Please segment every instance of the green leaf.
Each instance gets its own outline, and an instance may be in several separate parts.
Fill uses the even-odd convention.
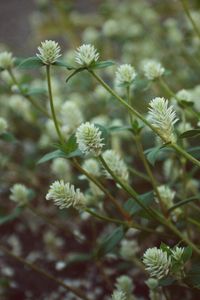
[[[47,90],[46,89],[38,88],[32,88],[34,89],[30,89],[25,92],[25,94],[29,96],[36,95],[46,95],[47,94]]]
[[[98,69],[110,67],[111,66],[116,64],[114,63],[116,62],[112,61],[106,60],[108,61],[104,61],[96,62],[96,63],[91,65],[90,68],[94,69]]]
[[[131,131],[132,130],[131,126],[110,126],[108,129],[108,131],[112,132],[123,131]]]
[[[186,246],[188,247],[185,247],[182,257],[183,262],[186,263],[189,259],[190,261],[190,259],[192,256],[193,251],[191,247],[190,246]]]
[[[97,250],[97,254],[96,252],[97,257],[99,257],[103,256],[108,253],[112,251],[118,244],[123,238],[126,232],[125,228],[123,226],[119,226],[110,234],[105,237],[100,244]]]
[[[124,204],[124,209],[132,216],[137,213],[144,209],[140,206],[134,201],[136,200],[130,199]],[[141,195],[138,197],[141,202],[146,206],[150,206],[154,201],[154,195],[153,191],[151,191]]]
[[[189,138],[197,136],[200,134],[200,129],[192,129],[194,130],[189,130],[182,133],[182,134],[178,137],[182,139],[185,138]]]
[[[38,57],[30,57],[28,58],[27,58],[23,60],[22,61],[19,65],[18,67],[22,69],[26,69],[39,68],[45,65],[43,63]]]
[[[85,262],[91,260],[92,256],[91,254],[81,253],[74,253],[71,255],[70,253],[69,257],[66,262],[66,267],[67,267],[72,264],[75,263]]]
[[[14,135],[8,132],[6,132],[0,135],[0,139],[4,140],[2,141],[11,142],[16,142],[17,141],[15,137],[13,136]]]
[[[177,208],[178,207],[183,206],[181,205],[185,205],[189,203],[194,201],[198,201],[200,196],[198,193],[196,196],[191,197],[187,199],[185,199],[176,203],[171,207],[167,210],[170,212]]]
[[[75,151],[76,149],[77,151],[78,146],[76,141],[76,137],[75,134],[72,134],[65,145],[62,147],[61,145],[61,148],[64,152],[68,154]]]
[[[151,164],[153,166],[154,166],[156,161],[160,159],[160,157],[164,152],[169,151],[171,150],[169,149],[163,149],[169,144],[164,144],[164,145],[151,148],[148,149],[144,151],[145,154],[148,160]]]
[[[24,209],[24,207],[16,207],[14,211],[10,214],[5,216],[3,215],[4,216],[0,216],[0,225],[4,224],[8,222],[12,221],[18,217]]]
[[[200,289],[200,263],[195,263],[197,264],[193,265],[189,272],[187,274],[186,279],[185,277],[185,282],[190,285],[199,289]]]
[[[74,67],[69,65],[63,61],[59,60],[57,60],[53,65],[60,67],[64,67],[68,69],[68,70],[72,70],[76,68]]]
[[[179,102],[178,100],[178,105],[182,108],[192,107],[194,104],[192,101],[180,100]]]
[[[59,150],[55,150],[55,151],[45,154],[37,163],[38,164],[40,164],[56,158],[61,158],[59,157],[65,158],[66,156],[67,155],[63,152]]]
[[[197,159],[200,159],[200,146],[194,146],[196,147],[192,147],[188,149],[187,150],[188,154],[189,153]]]
[[[66,83],[68,83],[69,80],[78,73],[83,71],[87,68],[83,67],[80,67],[82,68],[79,68],[73,71],[66,79]]]
[[[165,277],[167,278],[163,278],[159,280],[159,286],[162,286],[163,287],[172,285],[176,280],[172,277]]]

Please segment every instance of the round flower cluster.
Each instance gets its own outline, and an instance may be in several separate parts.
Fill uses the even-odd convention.
[[[5,52],[0,53],[0,69],[11,69],[13,67],[14,63],[14,58],[11,52],[9,52],[5,51]]]
[[[60,47],[57,42],[50,40],[46,40],[43,42],[41,42],[41,46],[38,47],[39,54],[37,53],[36,55],[44,64],[49,65],[55,63],[60,56],[61,56],[60,51],[61,50]]]
[[[76,135],[77,143],[81,152],[85,154],[91,154],[95,156],[99,156],[101,154],[103,146],[104,146],[103,139],[101,136],[102,134],[101,132],[95,125],[88,122],[81,124],[78,128],[76,132]]]
[[[20,206],[23,206],[27,204],[28,203],[29,195],[29,190],[26,186],[22,184],[17,183],[13,185],[13,186],[10,190],[11,192],[10,199],[15,202]]]
[[[88,66],[92,64],[92,63],[97,61],[99,57],[99,54],[93,45],[89,44],[84,44],[78,48],[77,49],[75,53],[75,61],[79,64],[83,66]]]
[[[100,171],[100,166],[97,160],[92,158],[85,160],[82,166],[84,170],[86,170],[89,174],[93,174],[92,175],[97,177],[100,176],[101,172]]]
[[[112,298],[110,299],[115,300],[126,300],[126,296],[124,292],[120,290],[115,290],[112,295]]]
[[[174,130],[174,126],[173,126],[178,120],[176,117],[176,113],[173,109],[173,105],[168,107],[168,100],[164,99],[165,98],[156,97],[150,102],[149,107],[149,118],[152,123],[152,124],[157,130],[158,131],[165,142],[173,142],[175,141]]]
[[[74,185],[69,184],[71,183],[66,183],[62,180],[58,181],[55,181],[50,187],[48,192],[46,196],[46,200],[53,200],[55,204],[55,205],[59,206],[60,209],[68,208],[72,206],[73,207],[77,209],[82,209],[85,205],[85,199],[84,195],[80,191],[80,189],[75,189]]]
[[[128,181],[129,177],[129,174],[128,169],[125,163],[121,158],[120,155],[113,150],[107,150],[103,153],[103,157],[108,166],[115,175],[120,178],[124,181]],[[111,178],[111,176],[105,169],[105,174],[107,178]]]
[[[4,118],[0,117],[0,134],[4,133],[6,131],[7,127],[8,127],[7,122]]]
[[[118,85],[127,84],[129,84],[130,85],[133,81],[135,79],[136,75],[135,69],[129,64],[124,64],[120,66],[119,67],[116,72],[116,81]]]
[[[158,62],[154,60],[148,60],[144,62],[143,67],[145,78],[146,76],[148,80],[154,80],[160,77],[164,74],[165,70],[162,65]]]
[[[160,279],[168,275],[170,271],[171,263],[171,257],[168,256],[167,252],[164,252],[163,250],[156,248],[158,247],[155,247],[147,249],[143,256],[143,263],[144,263],[146,267],[145,269],[149,272],[151,277],[158,279]]]

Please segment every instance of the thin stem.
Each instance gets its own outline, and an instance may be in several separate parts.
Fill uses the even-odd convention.
[[[130,173],[132,173],[132,174],[137,176],[141,178],[146,181],[150,182],[150,180],[148,176],[147,176],[143,173],[133,168],[129,167],[128,170],[129,168]]]
[[[11,257],[20,263],[24,264],[26,266],[34,271],[47,278],[54,282],[60,286],[64,287],[67,290],[73,293],[80,298],[85,300],[89,300],[89,298],[84,295],[82,291],[76,288],[72,287],[68,285],[62,281],[58,279],[52,275],[48,273],[43,269],[40,268],[32,263],[31,263],[24,259],[14,254],[5,247],[2,245],[0,245],[0,249],[7,255]]]
[[[200,33],[199,29],[196,24],[192,17],[188,7],[188,4],[186,0],[180,0],[181,2],[186,15],[187,15],[188,18],[195,32],[199,38],[200,40]]]
[[[125,212],[121,206],[111,194],[98,180],[81,167],[79,163],[78,163],[76,159],[73,159],[72,161],[75,167],[90,180],[106,194],[104,195],[107,195],[113,204],[117,209],[120,214],[127,220],[129,220],[130,217],[128,213],[126,211]]]
[[[162,136],[156,128],[147,120],[137,111],[132,107],[123,99],[112,90],[96,73],[92,70],[88,70],[96,79],[109,93],[113,96],[122,104],[131,112],[135,115],[140,119],[142,120],[144,124],[145,124],[154,132],[165,142],[167,143],[169,141],[164,140],[163,136]],[[195,164],[199,167],[200,167],[200,161],[199,161],[192,156],[183,149],[176,144],[174,143],[169,144],[169,146],[173,148],[184,157]]]
[[[31,96],[26,94],[20,84],[17,80],[12,70],[10,69],[7,70],[13,82],[17,87],[21,94],[23,96],[38,110],[43,113],[46,117],[51,118],[51,117],[47,111],[41,106],[36,102],[35,101]]]
[[[51,82],[50,69],[50,65],[47,65],[46,68],[47,79],[48,87],[49,97],[51,110],[52,116],[57,133],[60,140],[61,144],[64,144],[64,139],[62,135],[60,130],[59,123],[57,120],[57,119],[54,106],[52,91]]]

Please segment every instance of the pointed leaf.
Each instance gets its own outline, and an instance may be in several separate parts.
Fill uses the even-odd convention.
[[[28,58],[27,58],[23,60],[22,61],[19,65],[18,67],[22,69],[26,69],[39,68],[45,65],[43,63],[38,57],[30,57]]]

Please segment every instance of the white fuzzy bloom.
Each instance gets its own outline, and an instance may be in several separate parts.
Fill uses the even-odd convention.
[[[124,64],[120,66],[119,67],[116,72],[116,81],[118,85],[125,84],[131,84],[135,78],[136,77],[136,73],[134,68],[129,64]]]
[[[176,93],[177,98],[181,100],[187,101],[188,102],[192,102],[192,96],[191,92],[184,89],[181,90]]]
[[[110,299],[115,300],[127,300],[126,296],[124,292],[120,290],[115,290],[112,295],[112,298]]]
[[[67,181],[71,179],[71,168],[69,163],[66,159],[62,158],[57,158],[55,159],[54,159],[51,165],[51,169],[54,174],[59,178],[62,179],[60,178],[67,180]]]
[[[178,120],[178,118],[176,118],[176,113],[173,109],[173,105],[168,107],[168,102],[165,98],[157,97],[152,100],[151,101],[149,105],[149,119],[152,124],[157,130],[160,134],[166,143],[167,142],[173,142],[175,141],[174,130],[174,126],[173,126]]]
[[[115,175],[120,178],[124,181],[128,181],[129,177],[129,174],[128,169],[125,163],[122,159],[118,153],[113,150],[107,150],[103,153],[103,157],[108,166]],[[107,177],[108,178],[112,178],[110,174],[105,170],[105,174]]]
[[[11,192],[10,199],[15,202],[20,206],[26,205],[28,202],[29,194],[29,190],[26,186],[22,184],[17,183],[13,185],[13,186],[10,190]]]
[[[147,79],[152,80],[153,80],[162,76],[165,71],[164,67],[158,62],[154,60],[148,60],[144,62],[143,67],[144,74]]]
[[[57,59],[61,56],[60,51],[61,50],[59,45],[57,42],[50,40],[46,40],[43,42],[41,42],[41,46],[38,47],[39,54],[37,53],[36,55],[44,64],[49,65],[55,63]]]
[[[71,183],[66,183],[62,180],[58,181],[55,181],[50,187],[48,192],[46,196],[46,200],[53,200],[55,204],[55,205],[59,206],[60,209],[68,208],[72,206],[73,207],[77,209],[82,209],[85,205],[85,199],[84,195],[80,191],[80,189],[75,189],[74,185],[69,184]]]
[[[85,160],[82,166],[84,170],[96,177],[100,176],[101,174],[100,170],[100,166],[97,160],[92,158]]]
[[[77,49],[75,53],[75,61],[79,64],[83,66],[88,66],[92,64],[92,63],[97,61],[99,57],[99,54],[93,45],[89,44],[84,44],[78,48]]]
[[[170,270],[171,264],[171,258],[169,257],[168,256],[167,252],[162,251],[162,250],[155,247],[147,249],[143,256],[143,263],[144,263],[146,267],[145,269],[149,272],[151,277],[158,279],[160,279],[168,275]]]
[[[6,120],[4,118],[0,117],[0,134],[4,133],[7,129],[8,125]]]
[[[177,261],[181,261],[182,257],[183,254],[185,249],[183,248],[185,247],[175,247],[174,251],[173,249],[172,251],[172,255],[173,259],[175,259]]]
[[[120,249],[120,253],[121,257],[125,260],[131,261],[134,260],[136,254],[139,250],[139,248],[136,240],[129,240],[125,239],[123,240],[122,240]]]
[[[13,67],[14,63],[14,58],[11,52],[9,52],[5,51],[5,52],[0,53],[0,69],[9,69]]]
[[[65,131],[66,132],[70,132],[72,131],[83,122],[83,115],[79,107],[75,102],[71,101],[67,101],[62,105],[61,110],[61,117]]]
[[[121,290],[125,294],[128,299],[129,299],[132,293],[133,293],[134,287],[132,280],[129,276],[123,275],[119,277],[118,277],[116,281],[116,284],[115,285],[117,290]]]
[[[173,205],[173,201],[176,193],[170,188],[168,188],[170,187],[166,185],[162,185],[158,187],[158,191],[163,202],[168,208],[172,206]]]
[[[76,132],[76,137],[79,148],[81,152],[87,154],[91,154],[95,156],[99,156],[101,154],[103,146],[104,146],[103,139],[101,136],[102,134],[101,132],[95,125],[88,122],[81,124],[78,128]]]

